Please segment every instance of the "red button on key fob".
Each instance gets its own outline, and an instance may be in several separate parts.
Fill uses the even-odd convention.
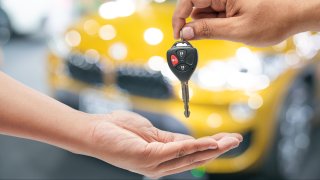
[[[171,62],[173,66],[175,66],[179,63],[178,59],[175,55],[171,55]]]

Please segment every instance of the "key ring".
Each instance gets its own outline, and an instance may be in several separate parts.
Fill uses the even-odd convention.
[[[181,41],[185,41],[183,37],[183,30],[180,30],[180,35]]]
[[[188,46],[193,48],[193,46],[187,41],[183,39],[180,40],[182,41],[178,41],[174,43],[172,47],[174,47],[178,45],[180,43],[185,44],[187,44],[183,46]]]

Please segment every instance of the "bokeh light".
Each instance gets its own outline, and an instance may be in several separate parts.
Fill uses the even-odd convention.
[[[216,113],[212,113],[211,116],[210,114],[207,120],[207,125],[212,128],[219,128],[222,124],[223,120],[222,122],[222,118],[221,115],[220,115]]]
[[[149,29],[145,30],[144,35],[144,40],[150,45],[157,45],[161,43],[163,39],[163,33],[160,29],[156,28],[147,28]]]
[[[148,61],[148,67],[153,70],[156,71],[160,71],[165,67],[163,66],[167,66],[166,62],[165,64],[165,59],[163,57],[159,56],[152,56]]]
[[[263,105],[263,101],[262,97],[258,94],[253,94],[252,96],[251,94],[248,100],[248,106],[253,109],[258,109]]]
[[[106,25],[102,26],[99,30],[99,35],[101,39],[106,40],[111,40],[116,37],[116,32],[115,28],[111,25]]]
[[[99,28],[99,26],[98,22],[92,19],[88,20],[84,23],[84,29],[86,33],[90,35],[94,35],[98,32]]]
[[[113,59],[118,60],[122,60],[126,58],[128,52],[127,48],[125,44],[121,42],[117,42],[117,43],[112,44],[109,49],[109,54]]]
[[[72,31],[68,31],[65,35],[65,40],[68,45],[72,47],[78,46],[80,44],[81,40],[81,36],[79,32],[75,30],[70,30]]]
[[[133,0],[127,1],[129,0],[117,0],[115,1],[109,1],[103,4],[99,7],[99,13],[102,18],[107,19],[114,19],[120,17],[124,17],[132,15],[135,12],[136,8],[136,2]]]

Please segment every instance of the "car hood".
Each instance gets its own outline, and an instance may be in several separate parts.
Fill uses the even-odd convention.
[[[132,15],[125,17],[118,17],[110,19],[102,18],[100,14],[98,13],[88,16],[82,19],[76,24],[69,29],[78,31],[81,37],[81,42],[75,49],[82,51],[85,51],[89,49],[94,49],[107,58],[111,60],[116,60],[110,53],[110,49],[115,44],[121,44],[126,50],[126,55],[120,58],[121,62],[135,63],[140,64],[146,63],[152,56],[159,56],[165,58],[166,52],[173,44],[176,40],[173,39],[173,32],[171,24],[171,21],[175,6],[173,3],[169,3],[155,4],[151,3],[135,11]],[[225,59],[234,56],[237,49],[244,46],[243,44],[216,40],[203,40],[199,41],[191,41],[192,45],[198,49],[199,55],[199,66],[205,65],[208,61]],[[115,33],[114,34],[112,39],[105,40],[101,37],[103,33],[103,27],[107,27],[105,34]],[[154,41],[158,41],[161,39],[159,43],[152,45],[148,44],[146,37]],[[149,29],[149,35],[145,34]],[[266,50],[264,49],[254,49],[257,50]],[[155,32],[151,30],[157,30]],[[164,36],[162,38],[158,36]],[[93,27],[88,27],[90,25]]]

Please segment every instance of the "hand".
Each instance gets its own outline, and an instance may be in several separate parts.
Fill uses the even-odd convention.
[[[106,115],[94,115],[81,112],[73,109],[57,101],[26,87],[0,72],[0,84],[5,84],[5,87],[0,88],[0,133],[10,135],[26,138],[39,141],[57,146],[75,153],[87,155],[98,158],[116,166],[135,172],[152,177],[158,177],[188,170],[205,163],[217,157],[221,154],[239,145],[242,140],[241,135],[235,134],[220,134],[210,137],[201,138],[196,140],[190,136],[162,131],[156,128],[146,119],[134,113],[119,111]]]
[[[179,32],[183,27],[183,32],[184,38],[188,40],[197,39],[222,39],[246,43],[250,45],[261,46],[273,45],[282,41],[291,35],[302,31],[320,29],[319,19],[319,15],[311,15],[318,11],[312,8],[319,7],[319,0],[311,0],[307,2],[300,0],[179,0],[173,18],[173,26],[175,39],[180,37]],[[190,16],[194,19],[190,23],[186,24],[186,18]],[[309,15],[305,14],[309,11]],[[316,19],[319,21],[314,21]]]
[[[156,128],[146,119],[134,113],[123,111],[117,111],[111,114],[99,116],[94,126],[92,134],[92,151],[86,154],[96,157],[116,166],[154,178],[189,170],[204,164],[231,149],[237,147],[242,140],[242,135],[232,133],[223,133],[208,137],[204,137],[199,139],[195,139],[191,136],[163,131]]]

